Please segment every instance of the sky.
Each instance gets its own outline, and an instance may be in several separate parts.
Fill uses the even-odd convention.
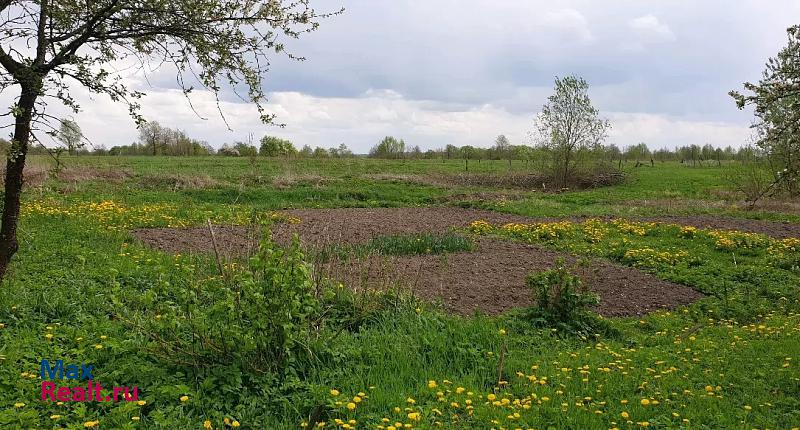
[[[312,0],[317,11],[332,11],[345,6],[344,14],[324,20],[318,30],[298,40],[283,40],[291,52],[308,58],[303,63],[276,56],[263,83],[270,99],[266,106],[286,128],[260,125],[255,107],[223,93],[221,108],[231,129],[221,120],[212,93],[197,91],[192,95],[193,112],[168,70],[155,71],[146,78],[137,74],[122,74],[128,84],[148,94],[141,101],[145,118],[179,129],[218,148],[225,142],[256,140],[267,133],[289,139],[297,145],[330,147],[345,143],[355,152],[364,153],[384,136],[393,135],[425,150],[452,144],[490,147],[498,134],[506,134],[513,144],[529,144],[533,119],[552,92],[554,77],[576,74],[588,80],[593,103],[612,124],[608,142],[622,147],[645,141],[652,149],[692,144],[738,147],[748,142],[752,112],[738,110],[727,92],[759,78],[766,60],[786,44],[786,27],[800,22],[800,2],[793,0],[690,1],[686,0],[545,1],[477,0]],[[86,91],[75,87],[73,91],[83,108],[75,117],[89,141],[108,147],[135,141],[138,133],[124,105],[116,105],[104,96],[90,97]],[[47,113],[67,115],[66,110],[53,105]],[[8,104],[12,96],[3,93],[0,102]]]

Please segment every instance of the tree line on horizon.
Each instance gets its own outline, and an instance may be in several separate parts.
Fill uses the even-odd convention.
[[[448,144],[441,148],[422,150],[419,145],[407,146],[404,140],[388,135],[373,146],[367,154],[356,154],[344,143],[334,147],[327,148],[304,145],[299,149],[288,139],[267,135],[261,138],[257,145],[240,141],[224,144],[217,150],[209,142],[189,137],[185,131],[164,126],[155,121],[148,122],[141,127],[138,140],[128,145],[121,145],[110,147],[87,145],[77,121],[63,118],[60,129],[53,135],[63,146],[58,148],[66,151],[71,155],[110,155],[200,156],[209,155],[252,157],[343,158],[359,156],[381,159],[432,159],[455,160],[511,160],[528,162],[545,157],[546,150],[536,146],[511,144],[505,135],[498,135],[492,144],[487,147]],[[761,152],[758,147],[746,146],[735,148],[731,146],[717,147],[710,144],[700,145],[684,145],[674,148],[652,149],[644,142],[624,147],[613,144],[601,145],[593,151],[593,156],[606,161],[632,161],[647,164],[653,162],[679,161],[693,165],[735,160],[744,161],[759,157]],[[54,149],[41,146],[31,148],[30,154],[47,154]],[[6,139],[0,139],[0,150],[6,150],[10,144]]]

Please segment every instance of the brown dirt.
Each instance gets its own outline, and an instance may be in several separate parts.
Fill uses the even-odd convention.
[[[452,207],[427,207],[423,208],[353,208],[288,210],[281,212],[301,219],[301,224],[282,224],[277,227],[275,233],[276,240],[283,243],[287,242],[295,232],[299,235],[304,244],[312,246],[322,246],[332,244],[355,244],[367,242],[374,237],[381,235],[427,233],[444,232],[453,227],[461,228],[466,227],[473,221],[480,219],[499,224],[532,221],[526,217],[484,210],[456,208]]]
[[[551,269],[564,254],[528,245],[497,240],[484,240],[479,241],[477,252],[421,256],[385,257],[373,257],[366,260],[351,261],[324,267],[328,278],[339,280],[357,289],[365,288],[384,289],[396,286],[409,289],[416,295],[427,300],[440,301],[448,311],[468,316],[478,311],[492,315],[516,308],[530,306],[533,300],[530,290],[524,285],[528,273]],[[660,309],[670,309],[692,303],[704,295],[689,287],[663,281],[647,273],[601,260],[594,260],[587,266],[581,265],[575,266],[575,272],[589,289],[600,297],[600,303],[594,310],[607,317],[641,315]],[[574,265],[577,259],[567,256],[567,264]]]
[[[193,228],[146,228],[133,230],[132,235],[144,244],[153,248],[172,254],[190,253],[195,254],[206,254],[214,252],[211,236],[207,227],[195,227]],[[258,245],[258,237],[256,229],[239,226],[214,226],[214,233],[217,244],[217,250],[222,257],[227,259],[251,255]]]
[[[574,262],[575,258],[539,247],[497,240],[481,239],[476,252],[423,256],[373,257],[362,260],[322,264],[318,269],[331,279],[340,280],[357,289],[363,288],[384,289],[392,285],[407,288],[420,297],[431,300],[440,300],[449,311],[466,315],[479,311],[489,314],[496,314],[517,307],[530,306],[532,298],[524,282],[528,273],[552,268],[559,257],[566,257],[568,262]],[[445,231],[452,227],[466,227],[471,221],[482,219],[493,223],[532,222],[530,218],[487,211],[446,207],[425,208],[333,209],[292,210],[285,213],[301,218],[301,224],[281,224],[276,227],[275,238],[285,244],[296,232],[306,246],[317,247],[336,243],[343,244],[363,243],[378,235]],[[597,259],[589,268],[579,268],[577,273],[589,288],[600,296],[602,302],[595,309],[604,316],[623,316],[640,315],[659,309],[669,309],[695,301],[704,295],[688,287],[662,281],[647,273]],[[170,229],[135,229],[134,236],[147,245],[171,253],[204,253],[213,252],[208,228]],[[255,247],[257,234],[250,228],[216,226],[215,233],[220,253],[227,257],[248,255]]]

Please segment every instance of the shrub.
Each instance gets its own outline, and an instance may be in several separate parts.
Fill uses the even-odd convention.
[[[594,333],[598,331],[607,331],[605,324],[597,315],[589,311],[588,307],[599,303],[599,297],[586,291],[582,282],[577,276],[571,273],[563,259],[558,259],[555,268],[538,273],[531,274],[526,278],[526,283],[533,293],[536,306],[531,309],[530,316],[535,325],[553,327],[565,330],[572,333]]]
[[[226,270],[222,284],[198,286],[184,296],[185,303],[176,305],[176,315],[157,320],[152,336],[160,347],[157,356],[176,365],[192,365],[198,372],[218,366],[228,367],[243,373],[272,374],[278,376],[292,370],[300,370],[303,354],[314,352],[311,346],[317,336],[312,323],[320,313],[310,266],[305,260],[296,236],[290,247],[282,248],[276,245],[267,229],[262,239],[258,252],[251,258],[247,267],[238,269],[232,264]]]

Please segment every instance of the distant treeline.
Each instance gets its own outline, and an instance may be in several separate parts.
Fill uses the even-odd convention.
[[[261,138],[257,145],[243,142],[225,143],[218,151],[207,142],[190,138],[185,131],[165,127],[156,122],[147,122],[140,130],[138,142],[107,148],[103,146],[82,146],[72,151],[76,154],[97,155],[145,155],[186,156],[209,155],[250,157],[254,156],[277,157],[326,158],[342,158],[357,156],[344,144],[328,148],[303,146],[299,149],[289,140],[267,135]],[[536,146],[512,145],[504,135],[499,135],[490,147],[485,148],[468,145],[460,146],[449,144],[442,148],[423,151],[418,145],[408,146],[403,139],[388,136],[372,147],[367,156],[372,158],[391,159],[523,160],[530,161],[548,157],[548,149]],[[733,160],[746,160],[760,157],[758,150],[751,147],[734,148],[730,146],[720,148],[709,145],[687,145],[672,149],[665,148],[653,150],[644,143],[622,148],[614,144],[600,145],[590,151],[593,158],[608,161],[633,161],[645,164],[658,162],[673,161],[695,164]],[[55,150],[41,146],[30,147],[29,154],[46,154]],[[7,140],[0,139],[0,149],[6,152],[10,144]]]
[[[499,135],[491,147],[485,148],[470,146],[458,146],[450,144],[440,149],[422,151],[419,146],[408,147],[403,140],[388,136],[370,150],[369,157],[394,159],[403,158],[435,159],[502,160],[534,160],[547,157],[550,153],[549,149],[537,146],[519,145],[512,145],[504,135]],[[730,160],[746,160],[759,156],[756,149],[750,147],[734,148],[730,146],[720,148],[709,145],[687,145],[672,149],[665,148],[652,150],[644,143],[622,148],[614,144],[600,145],[590,151],[595,158],[610,161],[637,161],[643,163],[674,161],[680,161],[688,163],[718,162]]]

